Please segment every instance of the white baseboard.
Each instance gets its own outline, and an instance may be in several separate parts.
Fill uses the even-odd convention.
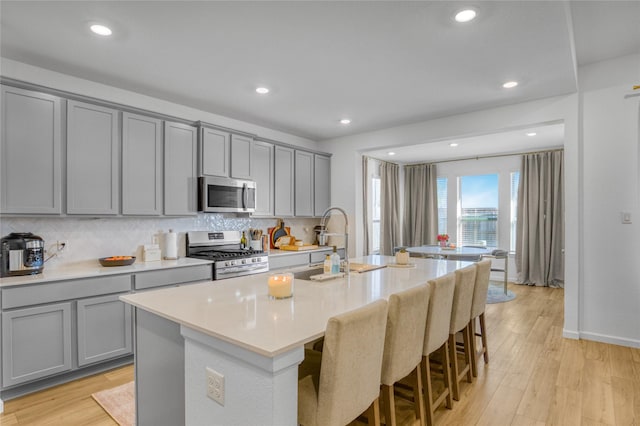
[[[3,407],[4,409],[3,405],[3,402],[1,398],[0,401],[0,414],[1,414],[4,412]]]
[[[580,332],[579,334],[581,339],[588,340],[617,345],[636,348],[640,348],[640,340],[629,339],[616,336],[604,335],[596,333]]]
[[[576,331],[572,330],[563,329],[563,337],[571,339],[578,340],[580,339],[580,333]]]

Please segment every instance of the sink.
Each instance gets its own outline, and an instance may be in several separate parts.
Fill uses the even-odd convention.
[[[293,274],[295,279],[308,280],[310,281],[310,277],[314,275],[322,274],[325,268],[321,267],[320,268],[316,268],[295,272]]]

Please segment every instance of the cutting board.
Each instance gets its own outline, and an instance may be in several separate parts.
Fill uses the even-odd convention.
[[[271,249],[275,249],[275,243],[279,237],[290,235],[290,227],[285,227],[282,219],[278,219],[277,226],[272,228],[268,228],[270,247]]]
[[[365,264],[361,263],[350,263],[349,268],[352,271],[359,272],[357,273],[367,272],[372,270],[381,269],[386,267],[386,265]]]
[[[298,251],[308,250],[317,249],[319,245],[305,245],[301,246],[291,245],[284,245],[279,247],[281,250]]]

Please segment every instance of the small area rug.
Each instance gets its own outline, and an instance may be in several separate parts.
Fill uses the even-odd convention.
[[[121,426],[135,426],[135,396],[134,381],[109,389],[92,394],[92,396],[105,411]]]
[[[511,300],[515,299],[516,295],[512,291],[508,290],[505,296],[504,289],[504,283],[501,281],[491,281],[489,286],[486,304],[492,304],[511,301]]]

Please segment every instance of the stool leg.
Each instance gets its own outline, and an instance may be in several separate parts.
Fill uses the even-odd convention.
[[[471,366],[471,370],[473,377],[478,377],[477,364],[477,346],[475,330],[476,328],[476,322],[475,318],[470,320],[469,326],[470,328],[470,344]]]
[[[451,374],[452,378],[451,387],[454,400],[459,401],[459,397],[458,374],[458,364],[456,350],[456,343],[455,334],[449,334],[449,353],[451,369]]]
[[[453,395],[452,391],[451,378],[451,365],[449,349],[449,345],[448,341],[442,346],[443,364],[443,376],[445,388],[447,389],[447,395],[445,401],[445,405],[447,409],[452,409],[453,403],[452,397]]]
[[[368,424],[374,426],[380,426],[381,422],[380,417],[380,413],[379,398],[376,398],[367,410],[367,414]]]
[[[383,404],[385,416],[385,422],[386,426],[395,426],[396,424],[395,406],[394,393],[394,389],[393,385],[386,385],[382,384],[382,394]]]
[[[487,344],[487,335],[485,325],[485,320],[484,311],[479,317],[480,326],[481,338],[482,343],[484,360],[485,364],[489,364],[489,358]]]
[[[416,418],[419,419],[420,426],[425,426],[425,410],[423,394],[423,388],[421,368],[420,362],[416,367],[413,373],[414,395],[414,406]]]
[[[466,377],[468,383],[472,383],[471,358],[471,353],[470,348],[471,350],[470,333],[470,324],[466,324],[468,325],[462,330],[464,346],[464,358],[467,365],[466,370]]]

